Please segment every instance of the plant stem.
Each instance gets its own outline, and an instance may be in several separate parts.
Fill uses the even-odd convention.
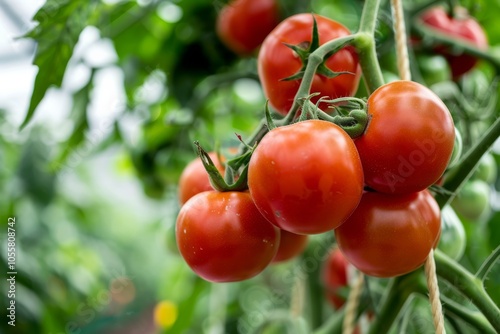
[[[306,264],[310,265],[312,263],[306,263],[312,259],[313,259],[315,265],[305,272],[307,272],[307,288],[309,300],[311,321],[310,326],[313,330],[319,327],[323,322],[323,289],[320,283],[320,270],[321,264],[319,259],[315,258],[313,254],[315,248],[308,247],[304,253],[302,257],[303,263],[305,267]]]
[[[478,271],[475,276],[479,279],[484,282],[485,279],[495,263],[500,257],[500,246],[498,246],[492,253],[483,263]]]
[[[493,302],[490,296],[486,292],[481,280],[473,275],[455,261],[450,258],[438,249],[436,249],[434,255],[436,263],[436,269],[438,276],[447,281],[462,294],[467,298],[470,299],[483,314],[497,332],[500,332],[500,310],[497,305]]]
[[[333,51],[338,50],[349,44],[353,43],[354,39],[356,38],[355,35],[350,35],[344,37],[338,38],[330,41],[322,45],[314,51],[309,55],[308,62],[305,70],[298,90],[294,99],[294,103],[289,113],[295,113],[300,107],[299,102],[308,97],[312,83],[318,67],[323,61],[325,56]]]
[[[413,291],[413,287],[416,286],[415,280],[419,279],[420,271],[414,271],[412,273],[394,278],[390,282],[386,288],[386,292],[379,306],[378,307],[379,311],[374,321],[371,325],[368,332],[370,334],[374,334],[387,333],[398,315],[400,311]]]
[[[500,118],[498,118],[483,136],[465,155],[462,161],[455,167],[452,170],[446,179],[444,186],[447,192],[436,194],[436,200],[441,208],[443,207],[451,201],[462,185],[472,175],[474,168],[484,154],[498,138],[500,134]]]
[[[355,46],[357,50],[362,71],[369,93],[373,92],[376,89],[384,84],[384,81],[378,61],[375,45],[375,40],[374,36],[380,0],[368,0],[364,4],[359,31],[356,35]]]
[[[464,307],[458,303],[444,296],[442,296],[443,307],[447,313],[449,312],[479,330],[480,333],[489,334],[494,334],[495,332],[485,317],[479,312],[468,309]]]
[[[360,22],[359,32],[363,32],[368,34],[373,35],[375,30],[378,11],[380,4],[380,0],[367,0],[364,5],[362,14]]]

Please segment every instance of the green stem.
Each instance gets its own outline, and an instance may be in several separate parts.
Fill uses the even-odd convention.
[[[495,332],[491,326],[488,321],[482,313],[469,309],[449,298],[448,298],[442,294],[440,297],[445,313],[449,313],[455,316],[468,323],[477,329],[482,333],[493,334]],[[415,287],[415,292],[416,292],[425,298],[428,298],[428,290],[427,286],[423,281],[419,281],[419,283]]]
[[[310,326],[313,330],[319,327],[323,322],[323,289],[320,282],[320,271],[321,265],[320,260],[313,256],[316,254],[313,254],[316,249],[316,247],[309,246],[306,250],[302,256],[303,263],[305,267],[311,265],[310,260],[314,259],[315,263],[311,270],[307,270],[307,289],[309,298],[310,312]]]
[[[449,313],[466,322],[475,328],[479,330],[480,333],[489,334],[494,334],[495,332],[485,317],[479,312],[475,311],[465,308],[460,304],[451,299],[444,296],[441,296],[443,307],[446,313]]]
[[[434,255],[436,263],[436,272],[439,277],[449,282],[456,289],[467,298],[471,300],[486,318],[497,332],[500,332],[500,310],[485,290],[481,280],[473,275],[455,261],[450,258],[438,249],[436,249]]]
[[[369,93],[372,92],[384,84],[383,78],[376,52],[376,47],[374,35],[377,19],[378,11],[380,4],[380,0],[368,0],[364,4],[359,31],[356,35],[357,36],[354,44],[357,50],[362,71]]]
[[[500,257],[500,246],[498,246],[492,253],[483,263],[478,271],[475,276],[479,279],[484,282],[484,281],[493,267],[496,262]]]
[[[436,194],[436,199],[440,207],[442,208],[452,200],[464,182],[472,175],[474,168],[484,154],[498,138],[500,134],[500,118],[498,118],[489,129],[471,149],[466,153],[463,159],[456,167],[451,170],[446,179],[444,186],[447,192]]]
[[[415,281],[420,279],[420,271],[414,271],[412,273],[394,278],[390,282],[386,288],[386,292],[381,302],[381,306],[378,306],[379,311],[374,321],[371,325],[368,334],[379,334],[388,332],[399,313],[402,308],[413,291],[415,285],[416,285]]]
[[[324,57],[332,52],[337,51],[349,44],[353,43],[356,35],[347,36],[335,39],[324,44],[314,51],[309,55],[308,62],[305,70],[298,90],[295,97],[292,107],[287,116],[291,114],[295,116],[296,111],[300,108],[300,102],[308,97],[313,80],[317,69],[324,59]]]
[[[367,0],[364,5],[362,14],[360,22],[359,32],[363,32],[372,35],[374,34],[377,20],[378,11],[380,4],[380,0]]]

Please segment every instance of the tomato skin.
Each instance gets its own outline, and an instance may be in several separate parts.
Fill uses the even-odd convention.
[[[278,5],[276,0],[233,0],[227,5],[223,7],[217,18],[216,27],[216,32],[223,43],[234,52],[241,55],[249,55],[262,43],[265,38],[279,22],[279,14]]]
[[[269,100],[270,105],[283,115],[287,114],[292,105],[301,80],[285,81],[281,80],[296,74],[301,69],[302,63],[299,57],[288,47],[284,43],[296,45],[306,42],[310,44],[312,36],[313,18],[311,14],[297,14],[284,20],[267,36],[263,43],[258,56],[258,73],[265,95]],[[346,47],[328,59],[325,63],[327,67],[335,72],[347,71],[354,74],[343,74],[331,79],[317,73],[314,77],[310,93],[318,92],[321,94],[311,100],[316,103],[320,96],[327,96],[333,98],[348,96],[352,96],[356,93],[361,74],[357,55],[353,47]],[[337,38],[350,35],[350,31],[339,23],[319,15],[313,15],[316,19],[318,28],[320,45]]]
[[[345,258],[341,251],[336,246],[328,255],[327,260],[323,263],[322,274],[322,279],[326,289],[326,295],[327,299],[334,308],[337,309],[341,308],[345,302],[345,298],[339,294],[339,290],[348,286],[348,277],[347,275],[349,262]]]
[[[386,278],[402,275],[413,271],[424,263],[431,249],[437,244],[441,228],[441,222],[439,206],[428,190],[420,192],[396,196],[373,192],[365,192],[358,207],[345,223],[335,230],[335,236],[340,249],[348,261],[361,271],[367,275]]]
[[[203,165],[202,160],[198,157],[191,161],[184,169],[180,177],[179,182],[178,198],[181,205],[187,202],[190,198],[199,193],[205,191],[214,190],[210,182],[208,174]],[[211,159],[219,171],[223,174],[225,169],[215,152],[210,152],[209,155]]]
[[[434,7],[425,12],[421,17],[422,21],[433,28],[437,29],[450,36],[464,40],[481,49],[488,49],[488,42],[484,31],[477,21],[470,17],[458,18],[450,17],[443,7]],[[466,54],[456,54],[449,48],[441,46],[436,48],[435,51],[443,55],[447,60],[451,68],[453,78],[456,79],[473,68],[477,62],[477,57]]]
[[[408,81],[396,81],[383,85],[371,94],[367,101],[369,122],[364,134],[356,139],[355,143],[363,164],[365,181],[367,185],[377,191],[387,193],[408,193],[420,191],[435,183],[445,171],[452,154],[454,145],[455,131],[452,117],[444,103],[429,89],[419,83]]]
[[[307,246],[308,242],[308,235],[303,235],[295,234],[284,230],[280,230],[280,241],[277,253],[276,254],[271,263],[279,263],[284,262],[290,260],[299,255],[304,251]]]
[[[215,282],[231,282],[244,280],[255,276],[265,269],[274,257],[278,249],[280,237],[280,231],[267,221],[259,212],[255,206],[248,192],[226,192],[206,191],[198,194],[191,198],[180,210],[176,224],[176,237],[179,250],[185,261],[197,275],[208,281]]]
[[[290,125],[276,128],[267,133],[254,151],[249,164],[248,177],[249,190],[259,211],[272,223],[282,229],[297,234],[317,234],[331,230],[341,225],[356,207],[363,192],[363,173],[356,147],[347,133],[335,124],[319,120],[308,120]]]

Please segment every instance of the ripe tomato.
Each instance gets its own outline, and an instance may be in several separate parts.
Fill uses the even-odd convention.
[[[450,17],[446,11],[441,7],[434,7],[425,12],[421,18],[425,23],[433,28],[437,29],[450,36],[456,38],[461,39],[465,42],[468,42],[481,49],[487,49],[488,45],[487,39],[484,31],[477,21],[469,16],[461,17]],[[457,78],[473,68],[477,62],[477,58],[474,56],[457,52],[448,47],[441,46],[436,48],[436,51],[443,55],[448,61],[454,78]]]
[[[326,297],[335,309],[341,308],[344,304],[346,300],[345,297],[340,294],[340,291],[348,286],[348,278],[347,273],[349,264],[340,250],[337,247],[330,251],[326,260],[323,264],[322,273],[322,279],[325,286]]]
[[[207,191],[198,194],[191,198],[181,209],[176,221],[176,237],[179,250],[184,259],[194,272],[207,281],[218,282],[229,282],[245,280],[259,274],[273,259],[279,246],[280,232],[261,215],[255,206],[248,192],[226,192]]]
[[[277,0],[235,0],[223,7],[217,18],[216,27],[216,32],[223,43],[230,49],[237,54],[246,55],[251,53],[256,49],[279,22],[279,14]]]
[[[360,160],[353,141],[344,130],[332,123],[319,120],[309,120],[290,125],[276,128],[265,135],[255,150],[250,160],[248,174],[248,186],[255,203],[261,213],[271,222],[282,229],[298,234],[314,234],[326,232],[340,226],[357,206],[363,191],[363,173]]]
[[[281,236],[278,250],[275,256],[272,261],[274,263],[284,262],[289,260],[297,256],[303,252],[306,247],[308,243],[308,235],[302,235],[296,234],[283,230],[280,231]]]
[[[198,157],[186,166],[181,175],[179,181],[179,188],[178,195],[180,204],[184,204],[193,196],[203,191],[214,190],[210,182],[209,176],[204,167],[200,158]],[[224,167],[215,152],[210,152],[209,155],[217,168],[222,173],[224,173]]]
[[[335,235],[340,249],[348,261],[365,274],[378,277],[392,277],[401,275],[411,272],[424,263],[431,249],[437,245],[441,228],[441,223],[439,206],[428,190],[420,192],[396,196],[373,192],[365,192],[358,207],[345,223],[335,230]]]
[[[455,134],[454,124],[450,112],[442,101],[431,90],[420,84],[409,81],[395,81],[382,86],[372,93],[367,102],[368,112],[370,119],[364,134],[356,139],[355,143],[363,164],[364,174],[366,184],[377,191],[387,193],[409,193],[422,190],[433,184],[441,177],[447,166],[453,151]]]
[[[269,100],[270,105],[282,114],[288,113],[300,84],[300,80],[294,80],[286,81],[282,80],[297,73],[302,68],[302,61],[293,50],[286,46],[285,43],[295,45],[301,44],[307,47],[312,38],[313,18],[311,14],[298,14],[288,18],[282,22],[267,36],[262,45],[258,58],[258,71],[265,95]],[[326,60],[326,66],[334,72],[348,71],[354,74],[343,74],[333,78],[328,78],[322,75],[316,74],[311,87],[311,93],[318,92],[323,96],[334,98],[355,95],[358,86],[361,73],[357,55],[352,47],[346,47]],[[337,38],[349,35],[349,30],[339,23],[319,15],[313,15],[316,19],[318,28],[320,45]],[[318,97],[312,99],[313,103],[317,101]]]

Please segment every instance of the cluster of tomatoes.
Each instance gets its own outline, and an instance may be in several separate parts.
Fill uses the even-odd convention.
[[[448,166],[454,150],[455,128],[451,114],[443,102],[427,87],[412,81],[395,81],[384,85],[370,95],[364,108],[369,120],[366,128],[361,136],[352,139],[341,126],[325,120],[307,119],[271,129],[251,151],[251,156],[241,177],[247,178],[248,189],[218,191],[213,189],[201,159],[194,160],[184,171],[180,180],[180,200],[182,207],[177,219],[176,236],[178,247],[187,264],[202,278],[215,282],[241,281],[257,275],[270,264],[287,260],[301,253],[306,246],[309,235],[334,231],[336,242],[345,259],[366,274],[378,277],[392,277],[411,272],[423,264],[432,248],[437,245],[441,231],[441,215],[439,207],[428,188],[440,179]],[[298,76],[304,69],[310,52],[330,40],[350,35],[350,31],[339,23],[319,15],[300,14],[289,17],[278,24],[276,1],[253,1],[239,0],[222,10],[217,28],[222,40],[237,53],[250,54],[262,42],[258,56],[258,71],[263,90],[273,110],[286,116],[292,106],[301,81]],[[331,99],[355,95],[361,74],[355,48],[348,46],[330,56],[319,68],[313,79],[310,91],[319,95],[310,99],[316,104],[321,95]],[[247,26],[259,22],[259,31],[246,37],[243,29],[228,30],[228,25],[237,25],[238,10],[244,10],[249,21],[239,23]],[[222,157],[212,152],[206,158],[223,174],[227,168]],[[435,27],[440,25],[425,15],[424,20]],[[457,60],[450,54],[447,59],[453,64]],[[266,19],[253,22],[260,15]],[[312,33],[314,25],[317,30],[317,37]],[[448,52],[443,46],[439,51]],[[454,76],[463,74],[455,71]]]

